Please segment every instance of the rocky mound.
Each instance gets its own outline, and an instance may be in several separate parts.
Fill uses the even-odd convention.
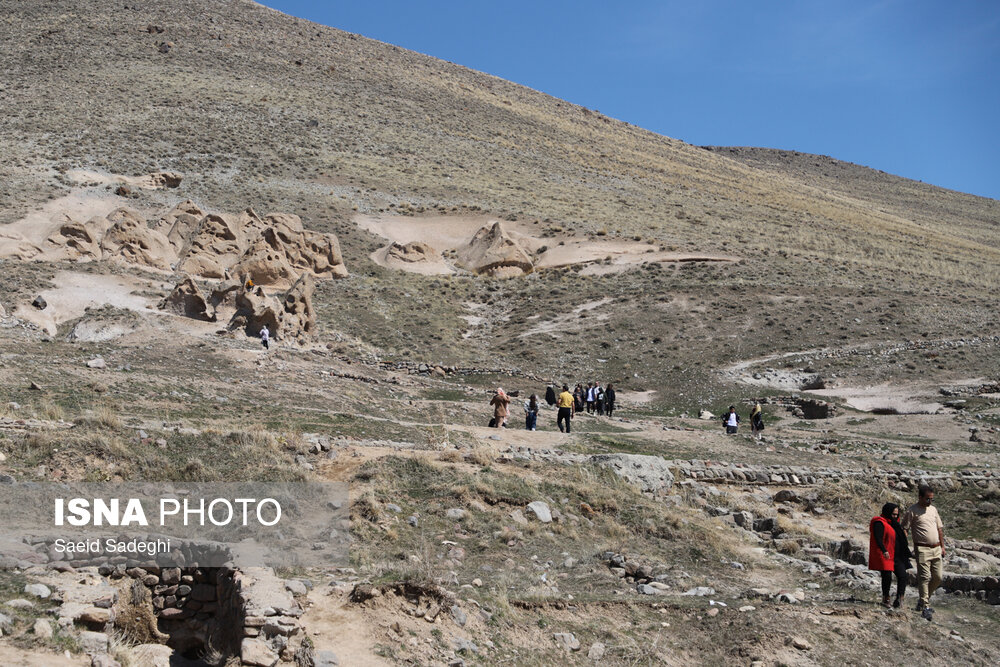
[[[215,316],[208,313],[208,303],[198,286],[190,276],[185,276],[174,288],[170,294],[159,303],[158,308],[162,310],[167,310],[183,316],[210,321],[214,321]]]
[[[463,267],[479,275],[488,275],[496,277],[512,277],[530,273],[534,268],[530,254],[517,235],[509,231],[499,222],[486,226],[477,231],[468,244],[458,251],[458,263]]]
[[[268,296],[262,286],[247,288],[245,285],[237,290],[233,298],[236,310],[229,322],[229,330],[243,329],[247,336],[256,337],[264,326],[268,327],[272,340],[293,340],[303,343],[316,334],[315,314],[312,303],[312,299],[315,288],[315,281],[310,274],[303,274],[288,291],[283,294],[280,300],[274,296]],[[225,290],[223,299],[233,293],[233,290]]]
[[[425,243],[417,241],[405,244],[393,243],[386,249],[386,257],[389,261],[409,264],[414,263],[423,263],[440,262],[442,258],[441,254]]]
[[[304,230],[301,219],[294,215],[275,213],[262,218],[250,208],[236,215],[221,213],[205,213],[192,201],[183,201],[164,214],[147,220],[139,211],[120,207],[106,216],[98,216],[82,222],[67,218],[46,239],[44,246],[31,253],[33,257],[40,254],[53,261],[66,260],[77,261],[112,260],[168,271],[175,270],[197,278],[223,280],[235,276],[252,280],[254,284],[288,289],[306,272],[317,278],[342,278],[347,276],[338,241],[334,235]]]

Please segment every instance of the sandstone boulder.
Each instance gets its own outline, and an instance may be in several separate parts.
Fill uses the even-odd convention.
[[[419,263],[433,263],[440,262],[442,258],[441,254],[435,249],[423,242],[416,241],[404,244],[393,243],[386,249],[386,256],[387,260],[406,264]]]
[[[165,310],[187,317],[209,321],[214,321],[214,316],[208,313],[208,303],[198,286],[190,276],[185,276],[174,288],[170,294],[159,303],[158,309]]]
[[[166,235],[176,252],[180,252],[187,240],[193,235],[199,223],[204,218],[205,214],[192,200],[186,200],[177,204],[164,215],[152,227]]]
[[[149,228],[143,218],[137,213],[129,209],[120,208],[108,215],[107,220],[112,224],[101,240],[102,255],[106,259],[116,258],[126,262],[166,270],[170,270],[170,261],[174,253],[166,237],[162,234]]]
[[[298,216],[287,214],[269,214],[261,225],[253,225],[251,229],[259,229],[259,235],[254,238],[232,271],[236,274],[249,276],[256,285],[289,286],[304,272],[309,272],[318,277],[344,278],[348,276],[336,237],[330,234],[323,234],[304,230]]]
[[[97,217],[85,223],[69,220],[47,239],[47,245],[63,249],[67,258],[71,260],[90,259],[98,260],[102,257],[101,240],[110,225],[108,219]]]
[[[284,295],[283,304],[283,311],[280,316],[283,334],[294,338],[311,337],[315,336],[316,321],[312,303],[312,299],[315,289],[315,281],[310,274],[304,273]]]
[[[268,296],[262,287],[258,286],[248,290],[242,288],[235,296],[236,311],[229,323],[229,330],[242,329],[247,336],[257,338],[262,327],[267,326],[272,339],[279,339],[281,304],[272,296]]]
[[[461,266],[479,275],[490,275],[496,277],[510,277],[530,273],[533,269],[533,263],[530,254],[520,241],[516,234],[509,231],[499,222],[495,222],[490,226],[485,226],[477,231],[468,244],[458,251],[458,261]]]
[[[180,259],[177,266],[178,271],[205,278],[224,279],[231,268],[237,262],[247,246],[246,236],[235,218],[227,215],[208,214],[200,220],[196,229],[180,252]]]

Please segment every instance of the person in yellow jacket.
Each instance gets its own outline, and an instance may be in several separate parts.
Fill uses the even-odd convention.
[[[561,432],[570,433],[571,429],[571,420],[574,414],[574,397],[569,391],[568,385],[564,384],[562,390],[557,399],[556,404],[558,410],[557,419],[557,426]],[[565,429],[562,425],[565,420]]]

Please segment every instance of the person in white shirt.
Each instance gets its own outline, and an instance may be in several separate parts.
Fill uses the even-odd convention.
[[[729,412],[723,418],[723,423],[727,434],[736,434],[738,430],[738,425],[740,422],[740,416],[737,414],[735,406],[729,406]]]
[[[265,324],[260,331],[260,337],[262,345],[265,349],[269,349],[269,330]]]

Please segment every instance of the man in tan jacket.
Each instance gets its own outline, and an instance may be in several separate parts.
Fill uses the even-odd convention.
[[[900,520],[901,526],[911,534],[917,561],[918,581],[920,598],[916,610],[924,612],[924,617],[930,619],[933,611],[930,607],[930,597],[941,583],[945,550],[943,524],[939,514],[932,504],[934,497],[934,489],[922,483],[919,487],[919,500],[907,510]]]

